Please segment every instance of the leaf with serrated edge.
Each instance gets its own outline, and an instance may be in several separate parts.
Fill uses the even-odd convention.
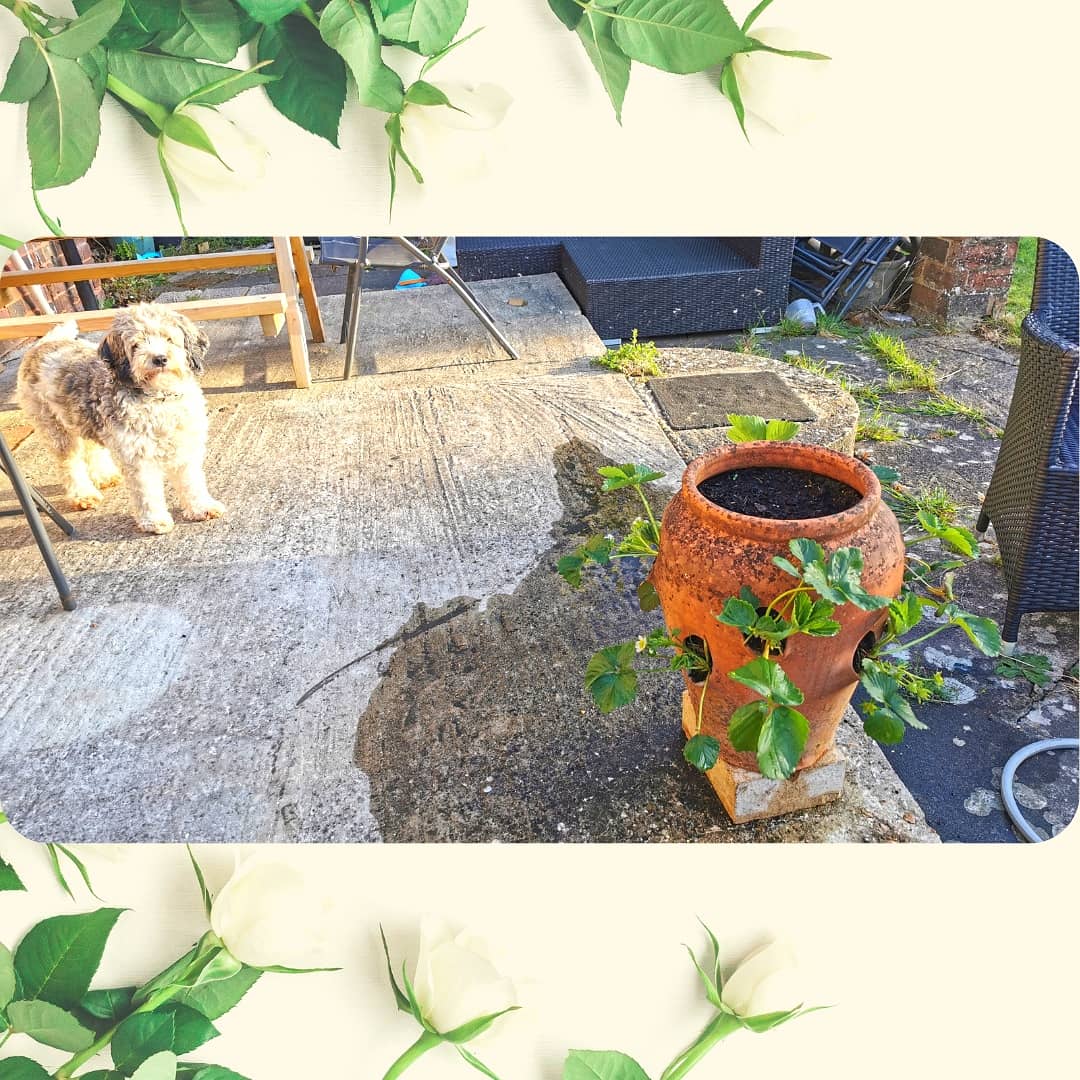
[[[120,17],[124,7],[124,0],[100,0],[61,31],[46,40],[46,48],[55,55],[71,59],[75,59],[97,46],[106,36]]]
[[[21,103],[27,102],[40,92],[49,76],[49,70],[41,50],[32,37],[28,36],[21,40],[13,58],[0,94],[0,102]]]
[[[571,1050],[568,1054],[564,1067],[562,1080],[649,1080],[647,1074],[635,1060],[624,1053],[613,1051]]]
[[[677,3],[667,0],[627,0],[608,15],[613,18],[615,39],[625,54],[633,59],[668,72],[683,74],[702,71],[721,63],[737,52],[750,47],[750,40],[740,29],[721,0],[681,0]]]
[[[235,57],[240,45],[240,26],[238,16],[234,8],[217,0],[181,0],[181,23],[175,31],[156,37],[153,45],[161,51],[174,56],[223,62],[228,62]]]
[[[331,0],[319,17],[319,31],[324,41],[344,59],[356,84],[361,104],[392,113],[401,111],[404,103],[404,91],[400,76],[383,62],[381,51],[382,42],[373,24],[368,6],[356,0]]]
[[[27,142],[33,187],[39,191],[72,183],[87,172],[95,157],[100,135],[100,120],[97,96],[88,77],[74,60],[48,55],[45,59],[50,75],[43,88],[29,103],[27,114]]]
[[[47,1001],[15,1001],[8,1006],[7,1016],[13,1030],[23,1033],[43,1045],[70,1052],[78,1052],[89,1046],[94,1040],[94,1034],[79,1022],[77,1018],[65,1010]]]
[[[576,30],[590,61],[597,72],[614,109],[617,121],[621,124],[623,104],[630,77],[631,61],[619,47],[614,39],[611,19],[590,10],[583,13],[584,17],[577,23]]]
[[[377,27],[384,38],[404,44],[415,44],[422,54],[429,56],[439,52],[448,46],[460,29],[467,12],[468,0],[408,0],[395,6],[390,13],[384,13],[385,8],[376,3],[372,8]]]
[[[808,722],[803,714],[782,704],[773,709],[763,723],[759,735],[757,751],[758,764],[762,774],[772,779],[787,779],[793,773],[804,750],[809,731]]]

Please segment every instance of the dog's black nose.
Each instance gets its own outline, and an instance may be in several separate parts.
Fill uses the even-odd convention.
[[[151,361],[154,366],[160,368],[166,367],[168,363],[168,358],[163,355],[154,355]]]

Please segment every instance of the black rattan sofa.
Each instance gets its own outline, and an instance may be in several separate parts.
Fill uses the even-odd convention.
[[[1001,552],[1009,595],[1003,626],[1003,641],[1014,645],[1022,615],[1033,612],[1072,611],[1080,607],[1080,544],[1077,539],[1080,510],[1078,347],[1080,336],[1080,307],[1077,268],[1065,251],[1049,241],[1039,240],[1032,310],[1023,322],[1020,366],[998,458],[976,529],[982,533],[992,521]]]
[[[558,272],[601,338],[628,338],[634,330],[649,337],[742,329],[778,323],[787,302],[794,239],[790,237],[745,238],[669,237],[562,238],[488,237],[458,237],[457,242],[458,269],[467,280]]]

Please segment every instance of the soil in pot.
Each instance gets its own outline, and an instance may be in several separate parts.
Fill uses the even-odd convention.
[[[719,473],[704,479],[697,488],[705,498],[722,508],[744,515],[773,519],[805,519],[823,517],[839,513],[856,505],[862,497],[856,489],[838,480],[807,470],[774,466],[751,466]]]

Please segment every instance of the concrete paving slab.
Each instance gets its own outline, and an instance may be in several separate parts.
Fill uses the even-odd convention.
[[[580,676],[591,650],[654,622],[611,580],[573,593],[554,572],[554,562],[582,532],[604,525],[618,504],[599,502],[595,469],[604,460],[639,461],[677,478],[683,462],[629,382],[588,362],[600,350],[593,334],[549,282],[493,282],[485,302],[524,294],[530,303],[504,315],[529,350],[521,363],[497,362],[472,317],[449,323],[440,288],[368,296],[364,315],[375,374],[342,383],[340,346],[312,347],[316,386],[295,391],[285,342],[263,340],[255,323],[209,324],[214,356],[208,375],[210,487],[230,507],[226,518],[149,538],[132,531],[122,490],[109,491],[103,509],[76,517],[80,536],[57,546],[81,604],[74,613],[61,612],[22,522],[0,519],[0,791],[5,811],[31,837],[77,841],[466,840],[807,840],[936,839],[881,752],[853,728],[841,737],[850,767],[847,798],[831,807],[756,827],[731,827],[703,779],[681,763],[677,682],[658,682],[628,713],[599,718],[585,699]],[[49,496],[58,494],[56,467],[33,435],[17,451],[24,470]],[[398,340],[412,336],[411,360]],[[0,422],[21,422],[13,409]]]

